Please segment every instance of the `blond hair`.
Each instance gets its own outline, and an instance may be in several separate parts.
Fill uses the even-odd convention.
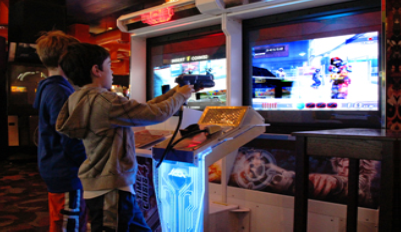
[[[58,67],[60,58],[70,44],[79,43],[79,40],[72,36],[66,35],[63,31],[55,30],[56,31],[43,32],[41,37],[36,40],[37,45],[36,49],[40,59],[46,68],[54,68]]]

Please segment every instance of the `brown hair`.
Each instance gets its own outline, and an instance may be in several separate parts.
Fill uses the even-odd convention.
[[[79,43],[79,40],[72,36],[67,35],[63,32],[59,30],[54,30],[56,31],[43,32],[41,37],[36,40],[37,46],[37,52],[44,66],[48,68],[56,68],[59,64],[59,60],[61,56],[67,49],[68,45],[72,44]]]
[[[100,70],[104,70],[102,68],[103,63],[110,55],[108,51],[104,48],[98,45],[91,44],[87,43],[78,43],[72,44],[67,48],[66,53],[61,57],[60,62],[60,66],[68,78],[76,85],[80,87],[92,83],[91,70],[94,65],[97,65]]]

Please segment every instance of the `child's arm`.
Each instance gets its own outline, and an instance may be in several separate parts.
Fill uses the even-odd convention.
[[[158,102],[150,101],[146,103],[140,103],[133,99],[129,100],[125,98],[117,96],[112,102],[112,105],[109,116],[111,124],[115,126],[143,126],[150,125],[162,122],[166,120],[179,110],[179,109],[187,99],[183,94],[179,93],[174,93],[172,97],[168,98],[165,100]]]
[[[159,96],[152,99],[147,102],[149,104],[158,103],[162,101],[166,100],[171,97],[176,93],[176,91],[179,87],[178,85],[174,87],[164,94]]]
[[[164,96],[155,100],[142,104],[134,100],[128,100],[125,98],[114,95],[115,97],[111,100],[112,105],[109,116],[112,125],[121,126],[141,126],[150,125],[162,122],[166,120],[179,110],[179,109],[191,95],[194,91],[193,86],[186,85],[181,87],[175,87],[174,89]],[[172,97],[167,97],[171,93]],[[161,99],[166,98],[165,101]]]

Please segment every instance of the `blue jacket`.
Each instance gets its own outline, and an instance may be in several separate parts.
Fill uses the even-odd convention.
[[[59,133],[55,130],[55,126],[58,115],[62,107],[74,90],[72,86],[66,79],[61,76],[52,76],[40,81],[37,89],[35,101],[33,107],[39,110],[39,131],[38,160],[39,172],[46,184],[49,192],[58,193],[67,192],[78,189],[82,189],[81,183],[77,175],[79,167],[86,157],[85,150],[81,140],[73,139]]]

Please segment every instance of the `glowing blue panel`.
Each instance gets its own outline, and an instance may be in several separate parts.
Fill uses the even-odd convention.
[[[199,162],[197,167],[187,163],[179,162],[174,163],[166,162],[162,163],[159,168],[155,167],[157,162],[153,162],[154,164],[154,183],[156,191],[157,203],[163,232],[203,232],[203,223],[205,187],[206,181],[205,170],[206,170],[204,157],[212,151],[212,149],[207,149],[207,150],[198,155]]]

